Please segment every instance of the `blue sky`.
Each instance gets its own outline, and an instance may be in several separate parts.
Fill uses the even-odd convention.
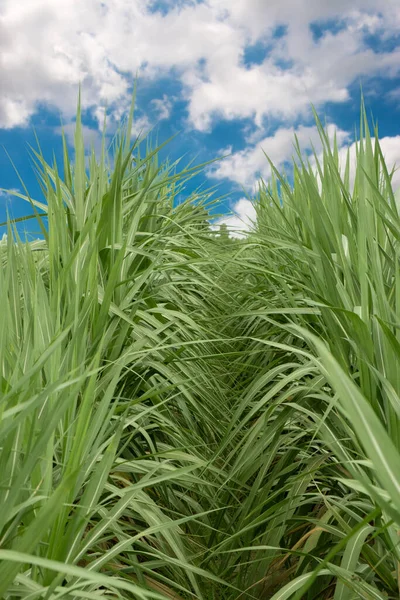
[[[335,129],[344,154],[348,146],[353,152],[354,128],[358,123],[361,84],[368,112],[378,121],[381,143],[388,165],[400,164],[400,0],[334,0],[121,0],[24,0],[23,4],[10,0],[0,0],[0,188],[23,189],[5,149],[17,168],[32,197],[42,200],[28,151],[28,144],[35,146],[34,127],[46,159],[51,160],[54,152],[61,165],[60,118],[72,143],[78,86],[81,81],[86,142],[99,145],[104,105],[108,105],[110,135],[130,104],[135,73],[139,74],[135,131],[153,129],[160,142],[180,132],[162,153],[174,159],[185,154],[187,162],[196,156],[199,163],[226,154],[230,155],[193,180],[192,186],[217,187],[216,196],[226,196],[218,210],[237,214],[225,217],[225,221],[236,226],[254,215],[250,198],[260,175],[268,179],[269,169],[262,148],[278,167],[284,167],[292,157],[295,132],[305,153],[312,143],[319,146],[310,103],[314,104],[332,136]],[[13,218],[32,213],[29,204],[0,192],[0,222],[5,221],[7,207]],[[36,238],[39,227],[31,220],[23,226]],[[400,187],[400,174],[395,174],[394,185]]]

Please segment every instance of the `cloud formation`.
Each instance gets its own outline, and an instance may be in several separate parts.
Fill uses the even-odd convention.
[[[228,179],[235,182],[248,189],[253,189],[258,177],[268,178],[272,172],[266,155],[279,170],[296,155],[294,144],[296,134],[301,150],[306,153],[310,153],[314,147],[318,155],[321,146],[321,140],[316,126],[305,126],[301,125],[296,128],[292,127],[288,128],[281,127],[271,136],[266,137],[254,146],[248,146],[244,149],[230,155],[217,164],[218,165],[209,171],[211,176],[218,179]],[[330,124],[327,129],[328,136],[332,141],[335,131],[339,148],[350,138],[349,133]],[[227,148],[220,152],[225,155],[231,148]]]
[[[299,123],[309,123],[311,102],[318,108],[326,102],[343,103],[349,99],[350,86],[360,79],[383,75],[388,79],[400,76],[400,48],[396,41],[400,26],[400,0],[374,0],[238,0],[69,0],[24,0],[23,4],[11,0],[0,0],[0,128],[27,127],[32,116],[44,106],[60,112],[68,138],[72,140],[78,83],[83,85],[82,107],[90,110],[98,130],[102,129],[106,104],[110,129],[115,129],[130,105],[130,91],[136,73],[150,87],[166,77],[178,84],[180,96],[168,95],[159,89],[135,121],[132,134],[145,133],[160,121],[170,118],[176,101],[186,103],[186,127],[202,132],[210,132],[218,120],[243,120],[247,146],[234,153],[208,172],[216,179],[233,181],[253,191],[258,175],[267,178],[271,172],[263,150],[279,168],[285,165],[294,153],[293,142],[295,133],[306,154],[315,145],[318,151],[319,137],[315,127]],[[382,145],[390,166],[400,162],[400,140],[398,136],[383,138]],[[84,128],[84,138],[99,148],[101,138],[93,126]],[[349,133],[338,128],[338,142],[343,149],[352,142]],[[247,61],[248,50],[256,45],[263,50],[257,61]],[[273,134],[267,134],[269,120],[279,124]],[[387,98],[397,103],[400,92],[398,87]],[[239,212],[250,208],[239,200]],[[393,184],[400,183],[400,177],[396,172]],[[233,148],[224,148],[223,153],[231,152]]]
[[[57,0],[24,0],[24,4],[9,0],[2,0],[0,8],[0,79],[3,85],[0,100],[0,128],[24,127],[41,104],[57,108],[67,120],[74,116],[76,104],[76,86],[81,80],[84,87],[83,105],[96,111],[107,103],[115,117],[126,109],[129,102],[127,91],[137,71],[149,81],[163,74],[173,74],[182,83],[188,108],[188,122],[191,127],[204,131],[209,130],[216,115],[225,119],[251,118],[259,128],[268,115],[285,120],[308,113],[311,101],[316,105],[327,101],[340,102],[347,100],[349,85],[358,77],[384,72],[387,77],[395,77],[400,71],[400,49],[376,52],[365,42],[367,33],[388,38],[400,27],[400,6],[397,0],[380,0],[379,12],[373,0],[280,0],[212,0],[162,3],[163,10],[156,10],[159,3],[149,0]],[[270,48],[261,64],[246,65],[244,59],[245,49],[260,40]],[[163,98],[160,105],[160,118],[165,118],[171,108]],[[321,34],[316,40],[311,25],[319,22]],[[341,25],[335,33],[326,24],[335,20]],[[284,33],[276,38],[278,26],[284,27]]]
[[[255,191],[257,176],[261,175],[266,180],[270,174],[269,164],[259,146],[234,155],[229,160],[218,167],[219,175],[241,183]],[[215,227],[226,224],[232,237],[243,237],[243,233],[251,228],[256,219],[256,213],[253,202],[245,198],[242,198],[231,206],[231,213],[215,221]],[[400,136],[382,137],[379,142],[389,173],[394,168],[392,183],[393,190],[400,206]],[[353,188],[355,178],[356,160],[356,143],[346,144],[349,137],[345,131],[336,130],[339,149],[339,167],[343,176],[347,157],[349,153],[350,173],[350,189]],[[270,142],[270,148],[275,157],[274,165],[282,167],[289,154],[289,149],[287,141],[293,139],[293,130],[280,130],[276,135],[263,141],[267,146]],[[321,146],[316,128],[309,128],[305,127],[297,130],[299,141],[303,138],[302,149],[309,149],[312,144],[303,142],[308,138],[304,137],[309,135],[317,152],[318,161],[322,164],[322,153],[317,151]],[[329,139],[333,137],[334,127],[330,126],[327,131]],[[315,166],[315,158],[311,155],[310,164]],[[320,179],[315,168],[319,185]]]

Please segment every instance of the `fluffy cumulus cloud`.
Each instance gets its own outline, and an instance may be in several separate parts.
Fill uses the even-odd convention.
[[[249,188],[254,192],[257,185],[257,177],[261,176],[266,179],[270,174],[269,164],[259,146],[252,149],[237,153],[231,157],[219,166],[214,176],[225,177],[238,182]],[[242,198],[233,205],[229,214],[217,220],[214,225],[216,228],[223,224],[227,225],[230,235],[234,237],[243,237],[245,231],[249,230],[256,221],[256,212],[253,203],[246,198]],[[393,168],[392,186],[400,205],[400,136],[382,137],[379,142],[389,173]],[[282,167],[290,154],[289,147],[293,138],[294,130],[280,129],[276,135],[263,141],[261,145],[263,144],[270,149],[270,156],[275,156],[274,165]],[[339,149],[339,164],[342,175],[344,172],[347,158],[349,154],[350,174],[350,187],[354,185],[356,161],[356,143],[348,144],[349,135],[341,130],[335,130]],[[301,148],[307,150],[313,145],[318,159],[321,163],[322,153],[318,151],[321,145],[316,128],[308,127],[300,127],[296,132]],[[335,129],[332,125],[327,128],[328,137],[332,140]],[[315,166],[314,154],[310,158],[310,164]],[[314,172],[318,175],[317,168]]]
[[[156,109],[157,115],[158,120],[168,119],[171,113],[172,107],[172,101],[165,93],[162,98],[156,98],[151,101],[152,106]]]
[[[379,142],[389,174],[394,168],[394,172],[392,178],[392,186],[395,193],[400,193],[400,135],[391,137],[387,136],[380,139]],[[344,173],[346,162],[347,154],[349,154],[350,172],[350,186],[354,184],[356,164],[356,144],[354,142],[348,146],[346,145],[341,148],[339,152],[339,165],[340,163],[342,173]]]
[[[349,99],[348,87],[358,76],[378,74],[384,70],[388,76],[395,76],[399,71],[400,50],[376,53],[364,43],[366,34],[374,33],[386,36],[396,32],[400,9],[394,1],[385,0],[380,3],[380,13],[375,15],[375,2],[362,0],[349,3],[343,0],[334,3],[329,0],[287,0],[267,2],[260,0],[210,0],[208,7],[218,10],[217,15],[224,15],[218,23],[221,44],[209,54],[199,68],[184,72],[183,78],[186,84],[190,119],[196,128],[206,130],[210,128],[214,114],[227,119],[252,117],[259,127],[264,118],[272,115],[282,119],[289,119],[309,112],[311,102],[317,105],[327,101],[340,102]],[[243,61],[246,46],[261,41],[270,48],[262,63],[248,66]],[[311,24],[324,23],[340,20],[343,27],[333,34],[328,27],[318,39],[314,39]],[[285,33],[276,39],[276,31],[279,26],[285,26]]]
[[[301,150],[308,155],[314,147],[317,154],[321,147],[320,137],[316,126],[304,126],[300,125],[296,129],[281,127],[271,136],[266,137],[254,146],[248,146],[244,149],[228,156],[209,172],[212,177],[219,179],[229,179],[247,188],[254,188],[259,177],[268,178],[271,172],[270,164],[267,157],[271,160],[275,167],[279,169],[296,157],[296,151],[294,146],[295,136],[297,137]],[[332,140],[336,131],[337,145],[341,146],[350,138],[348,133],[330,124],[327,129],[328,137]],[[223,153],[224,155],[231,149],[227,148]]]
[[[218,179],[227,179],[235,182],[253,193],[257,190],[260,177],[266,181],[271,174],[271,167],[266,155],[280,172],[293,160],[297,160],[297,154],[294,144],[295,134],[298,139],[303,158],[308,158],[311,165],[315,165],[315,154],[320,162],[322,162],[321,140],[316,127],[300,126],[296,129],[292,128],[279,128],[273,136],[267,137],[254,146],[248,146],[244,149],[229,155],[215,167],[209,169],[209,176]],[[356,159],[356,143],[350,143],[350,133],[331,124],[325,129],[332,144],[335,133],[339,150],[339,162],[342,174],[344,173],[348,152],[350,165],[350,186],[354,184]],[[386,136],[378,140],[389,172],[394,168],[394,173],[392,179],[393,189],[400,194],[400,135],[392,136]],[[231,148],[227,148],[222,152],[226,154]]]
[[[361,77],[369,78],[379,74],[392,79],[400,74],[400,46],[384,44],[377,52],[369,42],[372,34],[377,41],[388,42],[398,33],[400,26],[400,4],[397,0],[356,0],[182,0],[40,0],[0,0],[0,128],[24,127],[41,106],[48,106],[60,112],[67,127],[67,135],[72,136],[71,123],[75,113],[78,82],[83,84],[83,108],[90,109],[101,130],[106,104],[113,123],[117,124],[130,105],[129,91],[136,73],[149,84],[167,76],[178,81],[187,111],[187,127],[206,132],[211,130],[215,119],[245,119],[252,124],[253,134],[247,138],[248,146],[232,155],[211,172],[214,177],[231,179],[250,189],[258,175],[268,176],[270,170],[262,149],[277,166],[284,165],[293,155],[293,133],[297,134],[300,144],[307,151],[319,140],[315,127],[300,125],[293,129],[292,122],[309,122],[311,102],[317,107],[328,101],[339,103],[349,100],[349,86]],[[134,133],[145,132],[158,122],[170,117],[176,98],[158,93],[134,125]],[[400,154],[398,137],[381,140],[390,161],[397,161]],[[263,55],[253,62],[246,59],[248,50],[256,46],[262,49]],[[267,119],[279,120],[280,125],[272,136],[266,134]],[[95,131],[87,129],[84,135],[98,145],[99,139]],[[341,145],[349,143],[348,133],[338,130],[338,138]],[[397,101],[400,94],[396,90],[392,92],[392,100]]]
[[[400,187],[400,135],[392,137],[385,137],[380,140],[380,143],[385,160],[390,172],[393,167],[394,168],[394,172],[392,180],[393,188],[398,194]]]
[[[378,11],[375,0],[283,0],[206,0],[200,3],[193,0],[156,2],[152,0],[57,0],[24,0],[23,4],[10,0],[2,0],[0,7],[0,76],[2,84],[0,99],[0,125],[4,129],[26,124],[41,103],[56,107],[67,117],[73,117],[76,100],[76,86],[80,80],[84,85],[84,105],[95,110],[107,103],[117,114],[127,108],[127,90],[136,72],[149,79],[172,72],[183,84],[190,126],[203,130],[209,129],[215,116],[226,118],[252,118],[259,127],[267,115],[288,120],[308,111],[310,103],[318,104],[327,101],[341,102],[348,98],[348,87],[359,75],[372,75],[384,71],[389,78],[400,71],[400,50],[376,53],[365,43],[365,34],[369,32],[388,37],[400,26],[400,6],[397,0],[381,0]],[[260,41],[270,48],[261,64],[247,65],[244,60],[245,48]],[[339,19],[342,26],[338,31],[324,30],[316,39],[310,25]],[[153,106],[159,108],[161,118],[166,118],[171,108],[168,99],[162,99]],[[284,26],[284,33],[276,39],[276,29]]]

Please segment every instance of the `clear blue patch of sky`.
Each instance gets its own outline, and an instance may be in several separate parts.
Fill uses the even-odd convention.
[[[328,122],[334,122],[342,129],[348,131],[353,135],[355,131],[359,132],[360,113],[361,103],[361,91],[362,89],[368,119],[372,131],[373,123],[377,124],[380,137],[400,135],[400,121],[393,119],[393,100],[391,100],[390,92],[400,86],[400,77],[390,80],[380,77],[374,77],[376,78],[360,79],[348,87],[350,98],[347,102],[338,104],[331,102],[326,103],[317,111],[322,121],[325,122],[325,115]]]
[[[164,16],[170,11],[171,7],[171,1],[169,0],[158,0],[152,2],[149,7],[149,12],[154,13],[159,12],[157,13],[161,13]]]
[[[253,44],[247,45],[244,50],[243,57],[243,63],[245,67],[250,68],[255,65],[261,65],[273,49],[276,40],[284,36],[287,31],[287,25],[279,25],[274,30],[273,34],[266,39],[259,39]]]
[[[154,13],[159,12],[164,16],[173,9],[180,8],[186,5],[195,4],[199,4],[203,3],[203,0],[153,0],[148,8],[150,12]]]
[[[274,59],[274,62],[275,66],[279,67],[282,71],[291,69],[294,65],[294,60],[290,59],[285,59],[281,58],[279,59]]]
[[[363,36],[364,43],[369,47],[373,49],[375,53],[379,54],[382,53],[389,53],[391,52],[400,46],[400,33],[388,36],[382,34],[385,33],[379,30],[377,32],[373,33],[366,32]]]
[[[245,67],[250,68],[255,65],[259,65],[263,63],[266,58],[273,48],[273,43],[267,43],[263,40],[258,40],[257,42],[251,45],[246,46],[243,53],[243,63]]]
[[[62,167],[62,149],[61,136],[55,131],[55,127],[60,125],[60,119],[56,112],[41,105],[38,112],[32,117],[30,124],[26,127],[17,127],[6,130],[0,129],[0,187],[8,189],[18,189],[22,195],[26,193],[16,171],[17,170],[31,198],[43,202],[43,195],[35,173],[34,157],[31,148],[39,152],[34,130],[35,129],[42,153],[46,161],[52,164],[54,155],[59,166]],[[8,208],[10,218],[17,218],[34,213],[30,203],[17,197],[8,197],[0,196],[0,224],[6,220]],[[38,224],[32,220],[18,225],[18,231],[22,233],[24,227],[36,237],[36,233],[41,237],[40,230]],[[6,231],[6,227],[0,227],[0,237]]]
[[[181,131],[160,150],[160,160],[168,159],[171,164],[180,159],[178,171],[189,165],[193,166],[207,163],[221,156],[221,148],[225,148],[231,143],[237,146],[239,123],[220,121],[215,126],[211,135],[197,131]],[[226,180],[222,181],[208,178],[203,171],[199,173],[186,184],[185,194],[189,195],[200,186],[205,190],[216,188],[213,193],[213,199],[228,195],[229,199],[225,199],[214,207],[213,212],[223,213],[227,211],[231,203],[239,199],[242,195],[230,181]],[[156,135],[158,132],[158,142],[162,143],[172,135],[176,133],[166,120],[160,128],[153,131],[151,137],[155,145]]]
[[[328,33],[336,34],[346,28],[346,24],[344,20],[338,19],[327,19],[325,20],[321,20],[315,21],[309,24],[309,28],[311,32],[313,40],[315,43],[317,42]]]

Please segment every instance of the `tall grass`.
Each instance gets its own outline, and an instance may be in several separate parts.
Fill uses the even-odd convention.
[[[78,101],[73,164],[63,135],[63,167],[46,163],[40,150],[35,154],[45,202],[18,194],[35,209],[45,239],[24,244],[9,221],[7,240],[1,243],[0,400],[0,597],[7,599],[142,598],[224,600],[306,598],[342,600],[398,597],[400,577],[399,334],[399,212],[378,140],[372,142],[363,106],[354,187],[350,175],[350,160],[343,175],[336,143],[331,144],[316,116],[324,153],[306,165],[299,152],[292,185],[276,171],[268,184],[261,183],[256,201],[257,225],[244,239],[234,240],[210,228],[211,194],[196,192],[179,205],[175,200],[201,166],[177,170],[177,164],[158,164],[159,147],[140,152],[140,140],[130,141],[134,105],[109,154],[104,144],[98,158],[92,150],[87,169]]]

